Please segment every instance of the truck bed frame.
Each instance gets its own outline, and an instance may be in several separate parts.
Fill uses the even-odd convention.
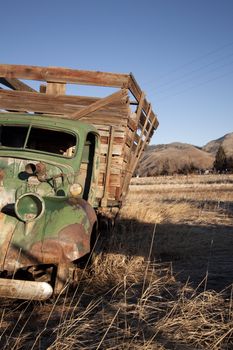
[[[132,74],[120,74],[53,67],[44,67],[20,65],[10,65],[0,64],[0,111],[39,114],[79,120],[93,125],[99,130],[101,143],[100,156],[100,172],[97,195],[101,207],[120,207],[129,187],[129,183],[138,163],[140,157],[158,125],[158,120],[144,94]],[[113,88],[117,90],[103,98],[66,94],[67,84],[98,86],[108,88]],[[40,84],[36,89],[34,80]]]

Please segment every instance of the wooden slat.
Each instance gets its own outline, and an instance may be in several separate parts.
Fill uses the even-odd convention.
[[[128,98],[128,93],[126,89],[123,89],[119,91],[114,93],[91,104],[91,105],[84,108],[79,111],[75,112],[71,115],[71,118],[76,120],[80,119],[85,116],[94,112],[97,110],[102,108],[112,103],[120,100],[120,103],[126,103]]]
[[[150,125],[153,125],[149,123],[150,115],[152,109],[150,105],[150,108],[148,114],[146,118],[146,120],[141,131],[141,133],[139,141],[137,145],[136,151],[135,153],[135,157],[139,156],[138,155],[138,151],[139,153],[141,149],[141,144],[143,141],[143,136],[145,136],[145,131],[146,131],[148,127],[148,125],[150,129]]]
[[[138,141],[136,146],[133,142],[133,148],[134,146],[135,150],[131,149],[130,152],[128,159],[129,164],[128,165],[127,169],[127,173],[125,177],[122,190],[123,196],[125,196],[128,190],[129,183],[133,173],[136,168],[139,159],[147,141],[156,121],[156,119],[155,118],[153,123],[150,122],[150,115],[152,110],[151,105],[149,109],[149,110],[143,125],[142,124],[141,134],[137,136]],[[124,153],[125,152],[127,151],[127,145],[125,145]]]
[[[134,120],[137,125],[138,125],[138,122],[142,112],[143,104],[145,96],[145,94],[143,91],[140,97],[140,99],[137,109],[136,114]],[[131,153],[134,143],[135,136],[137,132],[137,130],[135,130],[132,136],[132,139],[130,147],[130,151]]]
[[[135,161],[131,170],[132,174],[133,174],[135,170],[137,165],[142,153],[143,152],[146,145],[147,144],[150,133],[154,126],[153,122],[150,126],[147,137],[145,137],[145,138],[138,153],[137,157],[137,161],[136,162]],[[154,124],[156,121],[157,120],[154,120]]]
[[[0,78],[0,83],[6,86],[11,89],[15,90],[26,91],[32,92],[36,92],[36,90],[35,90],[26,84],[17,79],[13,78]]]
[[[109,130],[102,130],[100,129],[96,126],[98,130],[101,137],[109,137]],[[120,131],[116,129],[115,132],[115,138],[124,138],[125,132],[125,130],[121,131]]]
[[[137,101],[140,101],[140,98],[142,94],[142,91],[137,82],[135,78],[132,73],[130,73],[129,80],[129,88],[134,97],[135,97]]]
[[[131,92],[133,94],[137,101],[140,101],[140,96],[141,98],[142,91],[132,73],[131,73],[129,77],[129,83],[128,85]],[[143,109],[146,115],[147,115],[150,107],[150,103],[148,102],[146,98],[144,98],[143,105]],[[153,120],[155,116],[156,120],[157,118],[153,111],[152,110],[151,115],[152,120],[150,120],[154,123],[155,129],[158,125],[158,119],[156,123],[155,124]]]
[[[127,120],[126,120],[123,118],[115,116],[111,117],[105,116],[104,113],[103,114],[98,117],[98,118],[93,116],[93,115],[85,117],[82,120],[82,122],[94,125],[101,123],[101,122],[107,124],[105,125],[109,124],[115,127],[119,127],[117,126],[123,127],[121,126],[127,127]]]
[[[46,89],[46,93],[52,95],[65,95],[66,91],[66,84],[64,83],[48,83]]]
[[[0,90],[0,109],[33,112],[71,119],[80,119],[86,123],[95,125],[100,134],[100,174],[98,178],[98,191],[97,197],[103,205],[118,204],[127,192],[129,183],[133,172],[144,149],[158,124],[157,119],[133,75],[75,70],[63,68],[9,65],[0,65],[0,80],[9,82],[6,86],[17,91]],[[66,83],[103,86],[121,88],[118,92],[104,98],[98,98],[83,96],[65,96],[65,90]],[[41,88],[40,92],[33,91],[29,88],[23,86],[19,79],[30,80],[38,80],[45,83],[45,88]],[[127,88],[136,99],[131,103],[139,105],[135,114],[130,111],[129,101]],[[84,175],[86,170],[82,169]],[[10,80],[13,85],[9,85]]]
[[[108,196],[109,186],[110,185],[109,183],[111,168],[111,164],[113,153],[114,134],[114,129],[112,126],[110,129],[109,141],[107,154],[106,159],[106,169],[104,186],[103,197],[101,201],[101,206],[106,207],[107,205]]]
[[[69,117],[68,115],[73,113],[81,109],[85,105],[92,103],[101,99],[94,98],[96,99],[80,98],[77,96],[50,95],[42,93],[36,93],[24,92],[5,90],[0,90],[0,108],[8,110],[8,109],[20,111],[28,111],[44,113],[67,114],[67,115],[63,117]],[[127,106],[125,106],[120,103],[113,103],[113,105],[107,106],[101,111],[100,118],[102,115],[102,121],[105,114],[110,117],[113,116],[116,118],[128,118],[127,111]],[[97,112],[93,115],[98,116]]]
[[[78,70],[71,69],[67,68],[55,67],[41,67],[37,66],[17,65],[10,65],[0,64],[0,77],[9,78],[13,78],[35,80],[51,82],[64,83],[74,83],[88,85],[104,86],[113,87],[128,87],[129,75],[127,74],[109,73],[96,71]]]
[[[153,113],[152,109],[150,112],[150,116],[149,119],[152,124],[153,122],[156,129],[156,127],[157,127],[159,123],[158,124],[157,116]],[[147,116],[149,112],[149,111],[148,109],[147,114],[144,114],[145,112],[144,113],[142,112],[140,117],[139,126],[141,125],[142,128],[143,126],[146,121]],[[156,120],[155,124],[154,121],[155,118]]]
[[[95,126],[101,134],[102,130],[104,132],[108,132],[109,135],[111,125],[110,127],[110,125],[98,124],[100,125],[95,125]],[[117,127],[116,129],[115,127],[115,132],[117,132],[125,134],[125,128],[123,127]]]
[[[122,156],[123,152],[123,150],[122,145],[113,145],[112,153],[113,155]],[[108,145],[106,144],[101,144],[100,146],[100,150],[101,154],[107,154],[108,150]]]

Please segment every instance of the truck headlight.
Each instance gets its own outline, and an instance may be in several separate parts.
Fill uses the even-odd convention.
[[[45,206],[44,203],[43,199],[38,195],[34,193],[25,193],[18,198],[15,204],[15,212],[18,218],[23,221],[26,222],[32,221],[36,219],[38,219],[43,215]]]
[[[81,194],[83,190],[82,186],[78,183],[75,183],[71,185],[69,191],[72,197],[77,197]]]

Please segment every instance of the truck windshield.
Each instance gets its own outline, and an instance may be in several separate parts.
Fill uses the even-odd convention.
[[[47,129],[45,129],[33,126],[31,128],[28,126],[24,126],[0,125],[0,147],[15,148],[34,150],[56,154],[61,155],[65,157],[72,157],[75,151],[76,143],[76,137],[73,135],[66,132]]]

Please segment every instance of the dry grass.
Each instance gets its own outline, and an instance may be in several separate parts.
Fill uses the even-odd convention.
[[[64,296],[42,303],[1,300],[0,328],[1,332],[0,349],[49,349],[53,350],[68,349],[159,349],[233,349],[233,307],[232,288],[233,276],[232,272],[233,260],[233,178],[199,177],[188,180],[184,177],[178,179],[170,178],[156,179],[156,184],[150,179],[140,180],[140,185],[133,184],[114,231],[109,237],[102,236],[96,248],[96,255],[90,269],[80,273],[80,281],[75,291],[69,291],[68,285]]]

